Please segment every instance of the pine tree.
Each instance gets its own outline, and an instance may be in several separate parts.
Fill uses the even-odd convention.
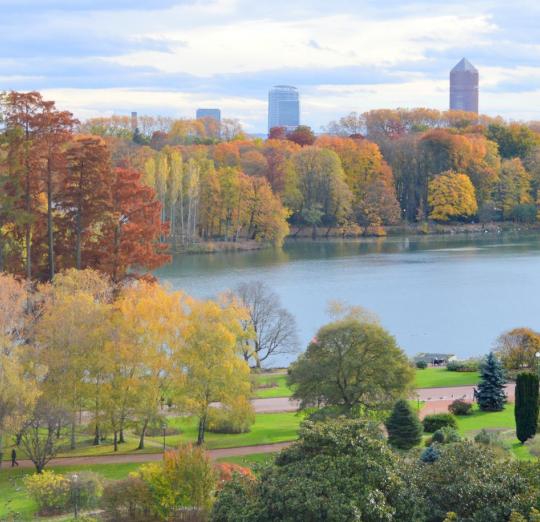
[[[507,400],[504,388],[506,382],[504,372],[500,362],[491,351],[482,365],[480,370],[481,376],[481,381],[473,393],[479,406],[482,411],[502,411]]]
[[[393,411],[386,422],[386,426],[388,433],[388,441],[391,445],[401,449],[409,449],[419,444],[422,438],[423,428],[416,413],[412,409],[406,400],[397,400],[394,406]]]
[[[516,436],[522,443],[536,435],[539,409],[538,401],[539,397],[539,380],[537,375],[528,372],[517,375],[515,394],[515,408]]]

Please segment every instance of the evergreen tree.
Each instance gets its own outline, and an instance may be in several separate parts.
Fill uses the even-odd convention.
[[[528,372],[517,375],[515,394],[515,408],[516,436],[522,443],[536,435],[539,409],[538,401],[539,397],[539,380],[537,375]]]
[[[393,410],[386,422],[386,426],[388,433],[388,441],[391,445],[401,449],[409,449],[420,443],[422,438],[423,428],[416,413],[412,409],[406,400],[397,400],[394,406]]]
[[[500,362],[494,354],[490,352],[480,369],[481,376],[481,380],[474,392],[475,398],[479,406],[482,411],[502,411],[507,400],[504,388],[506,382],[504,372]]]

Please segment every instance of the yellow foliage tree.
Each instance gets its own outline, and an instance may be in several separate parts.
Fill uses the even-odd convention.
[[[249,397],[251,387],[249,366],[240,355],[240,342],[246,334],[241,325],[241,321],[247,319],[247,311],[236,303],[208,301],[187,300],[189,310],[182,338],[172,346],[176,375],[181,376],[181,381],[177,383],[176,390],[177,404],[185,411],[197,416],[199,420],[197,444],[203,444],[210,403],[217,402],[230,404],[244,397]]]
[[[474,187],[469,177],[465,174],[448,171],[437,176],[428,183],[428,203],[431,210],[429,218],[438,221],[448,221],[452,219],[468,218],[476,214],[478,209]]]

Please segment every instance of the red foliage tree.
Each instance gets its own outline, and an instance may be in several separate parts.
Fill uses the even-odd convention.
[[[142,269],[151,270],[162,265],[170,260],[170,256],[164,253],[167,246],[159,243],[159,237],[167,234],[167,227],[160,224],[161,204],[156,199],[155,191],[141,182],[141,175],[137,171],[126,168],[115,168],[113,175],[114,181],[112,187],[112,204],[110,216],[105,225],[102,240],[97,244],[96,255],[94,261],[97,268],[109,274],[115,283],[129,276],[128,271],[133,270],[132,275],[139,275],[134,271]]]
[[[296,129],[292,131],[287,134],[287,139],[296,143],[301,146],[310,146],[315,142],[316,138],[312,130],[309,126],[300,125]]]

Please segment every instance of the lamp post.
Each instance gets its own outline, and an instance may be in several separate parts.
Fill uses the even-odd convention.
[[[76,473],[72,475],[72,496],[74,508],[74,518],[78,518],[78,498],[79,490],[78,483],[79,477]]]
[[[166,446],[166,430],[167,426],[164,422],[162,425],[163,439],[163,452],[165,452]]]

